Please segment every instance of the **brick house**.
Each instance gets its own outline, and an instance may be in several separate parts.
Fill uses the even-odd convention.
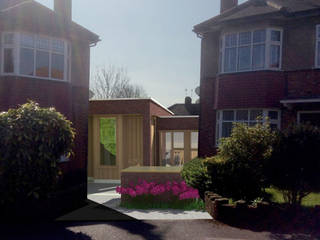
[[[95,46],[100,37],[72,21],[72,0],[54,0],[54,11],[35,1],[23,0],[0,0],[0,34],[1,38],[0,45],[1,52],[0,65],[0,111],[6,111],[10,108],[14,108],[21,104],[26,103],[29,99],[37,102],[43,107],[54,107],[73,122],[73,126],[76,130],[74,157],[62,163],[61,166],[65,173],[81,171],[85,173],[87,165],[87,137],[89,93],[90,47]]]
[[[281,129],[293,122],[310,122],[315,125],[320,125],[320,2],[316,0],[251,0],[239,5],[237,0],[221,0],[221,10],[219,15],[212,18],[195,26],[193,30],[201,39],[201,97],[199,135],[199,155],[203,157],[215,154],[218,138],[229,136],[232,128],[232,122],[242,122],[255,125],[257,116],[269,117],[272,127]]]

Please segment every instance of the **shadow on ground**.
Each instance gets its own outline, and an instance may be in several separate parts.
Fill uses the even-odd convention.
[[[223,220],[223,223],[236,228],[245,229],[255,232],[270,232],[271,239],[276,240],[284,239],[283,236],[286,235],[291,235],[288,239],[292,240],[296,240],[315,239],[320,240],[320,218],[319,211],[316,211],[312,208],[307,208],[289,209],[283,206],[279,206],[279,207],[269,211],[263,216],[259,215],[255,216],[249,216],[249,218],[240,216],[233,216],[227,220]]]
[[[111,192],[116,190],[117,189],[115,188],[121,184],[117,184],[99,183],[88,183],[88,187],[87,190],[88,194],[93,194],[107,192]]]
[[[51,222],[42,222],[41,218],[37,221],[29,222],[24,222],[17,220],[15,224],[14,222],[0,224],[0,240],[16,240],[20,239],[27,240],[58,240],[89,240],[93,239],[92,236],[97,236],[97,230],[101,230],[101,225],[104,225],[104,229],[109,228],[107,229],[113,228],[115,232],[116,232],[129,237],[134,235],[140,238],[138,239],[149,239],[162,240],[161,236],[155,233],[155,226],[146,222],[137,220],[114,210],[89,200],[85,206],[77,210],[63,216]],[[98,239],[108,239],[108,232],[104,232]]]

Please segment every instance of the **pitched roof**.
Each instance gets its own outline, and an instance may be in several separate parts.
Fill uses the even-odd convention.
[[[28,28],[27,29],[31,26],[38,29],[46,29],[52,34],[75,35],[79,38],[88,40],[91,44],[100,41],[99,36],[78,24],[72,21],[66,19],[62,19],[61,16],[54,11],[37,2],[33,0],[4,0],[0,6],[0,16],[1,22],[7,22],[2,25],[9,27],[23,28],[22,29]]]
[[[176,115],[184,116],[191,115],[189,111],[187,109],[185,105],[186,104],[175,104],[171,106],[168,109],[170,110]]]
[[[288,15],[293,15],[298,12],[311,11],[316,10],[320,10],[320,0],[249,0],[242,4],[236,6],[222,13],[193,27],[195,32],[200,33],[207,31],[210,27],[215,26],[227,21],[237,20],[257,16],[262,16],[273,14],[278,14],[283,16]]]

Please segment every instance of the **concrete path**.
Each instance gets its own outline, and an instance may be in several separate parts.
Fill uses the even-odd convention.
[[[131,210],[119,207],[120,203],[120,195],[116,193],[116,184],[115,184],[88,183],[88,199],[113,209],[122,213],[129,216],[139,220],[183,220],[206,219],[213,219],[207,212],[197,211],[170,210],[161,210],[163,209],[155,210]]]

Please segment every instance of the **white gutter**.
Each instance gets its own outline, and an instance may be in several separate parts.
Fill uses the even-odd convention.
[[[285,100],[281,100],[280,103],[285,104],[300,103],[311,103],[320,102],[320,98],[316,98],[312,99],[299,99]]]

